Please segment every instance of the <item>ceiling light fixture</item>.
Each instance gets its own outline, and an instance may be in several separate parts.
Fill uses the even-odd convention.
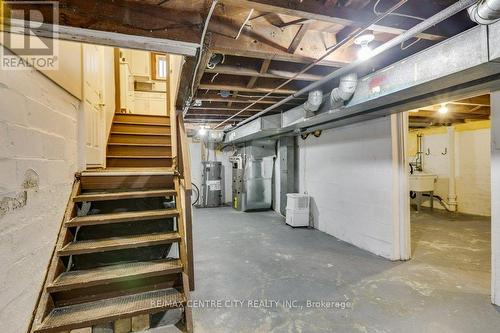
[[[198,135],[201,136],[205,136],[206,132],[207,134],[207,130],[206,126],[203,126],[202,124],[198,130]]]
[[[369,45],[369,43],[373,41],[375,37],[373,33],[374,32],[368,31],[367,32],[361,35],[354,40],[354,43],[360,47],[357,54],[359,60],[366,60],[372,57],[373,55],[373,51]]]
[[[447,111],[449,111],[447,106],[446,103],[442,103],[441,106],[438,111],[441,114],[445,114],[449,112]]]

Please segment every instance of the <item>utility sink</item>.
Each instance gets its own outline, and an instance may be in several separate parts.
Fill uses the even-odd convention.
[[[436,179],[437,179],[437,175],[420,172],[416,172],[410,175],[409,180],[409,187],[410,191],[419,192],[429,192],[434,191],[434,187]]]

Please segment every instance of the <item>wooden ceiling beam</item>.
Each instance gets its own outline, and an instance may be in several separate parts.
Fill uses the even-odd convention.
[[[277,100],[266,100],[258,101],[257,103],[256,100],[258,99],[247,99],[229,98],[225,98],[219,97],[221,98],[203,97],[199,97],[194,98],[203,102],[220,102],[235,103],[250,104],[255,102],[258,104],[275,104]],[[300,103],[285,103],[286,106],[286,104],[293,105],[297,105]]]
[[[482,106],[489,107],[490,105],[490,95],[481,95],[483,96],[478,96],[474,97],[450,102],[446,104],[449,104],[461,105],[478,106]]]
[[[489,119],[489,115],[474,114],[468,113],[458,113],[450,112],[444,115],[437,112],[429,111],[420,111],[418,112],[412,113],[411,112],[410,117],[417,118],[431,118],[447,120],[448,119]]]
[[[202,19],[199,13],[193,11],[189,12],[169,9],[158,6],[137,2],[105,0],[59,0],[59,11],[58,24],[62,26],[100,31],[145,37],[157,38],[194,43],[199,43],[201,36],[201,27]],[[44,23],[53,24],[51,12],[52,8],[48,6],[37,6],[37,10],[41,11],[44,18]],[[24,6],[20,1],[15,7],[29,9],[31,5],[28,1]],[[24,19],[24,17],[16,17],[15,11],[13,19]]]
[[[268,69],[270,65],[271,61],[270,59],[264,59],[262,62],[259,72],[259,75],[263,75],[263,74],[267,73]],[[247,84],[247,88],[253,88],[258,78],[258,76],[252,76]]]
[[[226,55],[300,63],[304,64],[308,64],[314,61],[322,55],[326,50],[326,45],[330,45],[336,43],[335,34],[331,33],[322,33],[308,34],[308,38],[304,40],[300,48],[293,54],[288,53],[288,48],[298,30],[298,27],[291,27],[284,29],[278,28],[269,24],[257,23],[252,23],[252,29],[244,29],[237,40],[234,37],[238,31],[237,23],[226,17],[214,17],[209,25],[209,29],[212,34],[212,41],[210,45],[210,50],[215,53],[221,53]],[[351,62],[349,54],[340,52],[329,56],[318,64],[332,67],[342,67]]]
[[[190,110],[207,111],[209,112],[214,111],[239,111],[242,109],[238,108],[218,107],[208,107],[202,106],[200,107],[190,107]],[[253,109],[248,109],[245,111],[252,112],[259,112],[263,110],[264,109],[259,109],[251,108]]]
[[[329,7],[325,6],[319,1],[303,1],[277,0],[222,0],[223,3],[243,8],[253,8],[260,12],[269,12],[287,15],[301,18],[327,22],[347,26],[352,26],[361,27],[375,18],[372,11],[351,9],[347,7]],[[374,31],[399,35],[410,29],[414,24],[413,22],[392,16],[385,19],[377,24],[370,27]],[[437,41],[445,39],[446,36],[441,35],[434,29],[430,29],[428,32],[419,34],[419,38]]]
[[[206,69],[204,73],[217,73],[231,75],[244,76],[248,76],[262,78],[289,79],[295,76],[296,72],[287,71],[283,70],[277,70],[273,69],[269,70],[265,73],[261,73],[261,72],[252,68],[247,68],[238,66],[228,65],[219,65],[212,69]],[[322,78],[323,76],[315,74],[304,73],[299,75],[295,80],[304,81],[316,81]]]
[[[314,20],[302,18],[300,18],[289,22],[283,23],[276,25],[277,27],[282,28],[284,28],[293,25],[301,24],[305,24],[309,23],[314,22]]]
[[[197,110],[193,110],[188,113],[189,115],[194,116],[221,116],[228,117],[235,114],[237,112],[226,111],[222,111],[212,110],[212,112],[204,112]],[[240,114],[239,115],[247,117],[255,114],[255,112],[244,112]]]
[[[309,27],[309,23],[304,23],[306,24],[302,24],[294,37],[289,47],[288,48],[287,52],[291,54],[295,54],[295,53],[306,33]]]
[[[269,93],[274,89],[270,88],[259,87],[249,88],[235,85],[213,84],[203,83],[199,85],[199,89],[210,90],[222,90],[233,91],[244,92],[265,93]],[[279,94],[293,94],[298,90],[288,89],[278,89],[272,93]]]

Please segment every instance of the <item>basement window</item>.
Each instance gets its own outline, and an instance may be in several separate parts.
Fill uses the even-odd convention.
[[[152,79],[155,80],[167,80],[168,68],[167,56],[163,54],[152,53]]]

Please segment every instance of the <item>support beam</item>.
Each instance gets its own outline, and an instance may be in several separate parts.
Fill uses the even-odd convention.
[[[294,54],[300,44],[306,33],[310,24],[306,23],[301,25],[299,29],[287,50],[289,54]]]
[[[139,2],[103,0],[59,0],[59,17],[53,18],[51,6],[37,6],[37,10],[41,12],[44,18],[44,24],[58,24],[66,28],[64,35],[74,33],[76,38],[72,39],[77,41],[92,42],[91,35],[86,34],[87,40],[81,40],[79,36],[83,34],[80,30],[123,34],[134,36],[138,38],[143,37],[193,43],[199,43],[201,33],[199,26],[202,22],[201,16],[194,11],[190,12],[176,10]],[[28,1],[24,4],[20,2],[15,4],[15,9],[29,9],[31,5]],[[22,15],[22,11],[13,11],[13,19],[23,20],[25,18],[17,15]],[[138,47],[132,43],[129,47]],[[104,44],[115,46],[117,44]],[[128,45],[120,45],[126,47]]]
[[[203,111],[203,112],[218,111],[238,111],[242,110],[240,108],[236,108],[212,107],[190,107],[190,110],[197,110],[198,112]],[[247,111],[251,113],[254,112],[258,112],[263,110],[261,109],[248,109]],[[236,112],[230,112],[231,114]]]
[[[244,8],[253,8],[260,12],[267,12],[292,16],[308,19],[321,21],[348,26],[353,26],[360,27],[373,20],[373,12],[355,10],[347,7],[329,7],[325,6],[319,1],[296,1],[292,2],[288,0],[254,0],[250,1],[244,0],[221,0],[226,4]],[[415,24],[410,21],[395,17],[389,17],[381,22],[371,27],[371,29],[378,32],[387,33],[398,35],[410,29]],[[436,31],[436,29],[432,29],[428,32],[420,34],[416,37],[436,41],[442,40],[446,37]]]
[[[214,102],[233,103],[250,104],[255,102],[257,100],[253,99],[249,99],[231,98],[213,97],[209,97],[197,96],[199,97],[194,98],[203,102]],[[256,103],[257,104],[268,104],[268,105],[276,103],[276,101],[274,100],[263,100]],[[297,103],[287,103],[284,105],[297,105],[301,104],[299,100]],[[228,107],[230,107],[229,104]]]
[[[209,29],[213,34],[210,48],[212,52],[228,55],[301,63],[308,64],[317,59],[326,49],[321,48],[325,45],[333,45],[336,41],[335,34],[331,33],[322,33],[308,34],[308,38],[303,40],[301,47],[293,54],[288,53],[288,48],[296,34],[298,27],[291,27],[283,29],[278,28],[267,23],[252,23],[252,29],[245,29],[236,41],[233,37],[237,32],[237,28],[236,23],[227,18],[214,17],[210,24]],[[350,54],[339,53],[328,56],[317,65],[322,65],[334,67],[342,67],[351,62]]]
[[[255,69],[236,66],[230,65],[219,65],[212,69],[206,69],[204,73],[217,73],[231,75],[244,76],[248,76],[262,78],[287,79],[294,77],[296,74],[296,72],[285,70],[277,70],[273,69],[269,70],[265,73],[261,73],[261,72]],[[315,81],[321,79],[323,76],[315,74],[304,73],[299,75],[295,80],[302,81]]]
[[[250,88],[240,86],[212,84],[203,83],[199,85],[199,89],[210,90],[225,90],[243,92],[268,93],[274,90],[269,88],[260,87]],[[279,94],[292,94],[296,92],[296,90],[290,89],[278,89],[272,93]]]
[[[261,67],[259,73],[261,75],[267,73],[271,60],[269,59],[264,59],[262,62]],[[247,85],[247,88],[253,88],[258,78],[258,76],[252,76],[249,81]]]

